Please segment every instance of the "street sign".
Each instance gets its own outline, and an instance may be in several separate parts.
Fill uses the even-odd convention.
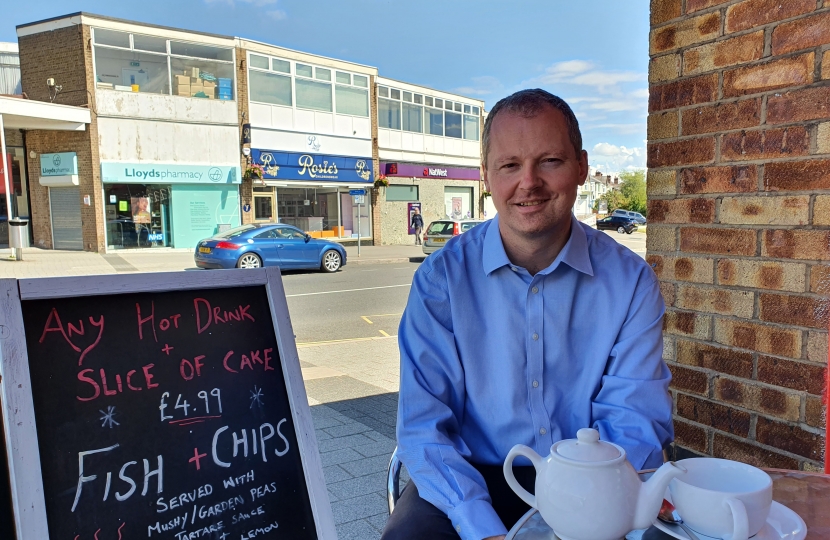
[[[349,194],[353,196],[363,195],[367,194],[365,189],[353,189],[349,191]]]
[[[362,205],[360,204],[365,204],[365,196],[363,195],[353,195],[354,203],[355,204]]]

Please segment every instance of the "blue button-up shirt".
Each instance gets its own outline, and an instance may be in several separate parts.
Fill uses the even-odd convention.
[[[514,444],[527,444],[544,458],[555,441],[575,437],[578,428],[598,428],[602,439],[622,445],[635,469],[661,465],[663,447],[673,439],[669,371],[662,359],[662,319],[665,311],[656,276],[644,260],[606,235],[572,219],[571,237],[551,265],[535,275],[511,263],[504,249],[496,217],[449,241],[444,248],[430,256],[417,270],[399,332],[401,375],[397,430],[399,454],[424,499],[446,513],[463,539],[477,540],[507,532],[493,508],[482,476],[468,463],[501,464]]]

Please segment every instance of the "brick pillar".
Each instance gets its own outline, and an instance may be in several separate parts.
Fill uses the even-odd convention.
[[[377,94],[377,87],[374,76],[370,76],[371,100],[371,105],[370,109],[371,117],[372,155],[375,179],[381,173],[386,173],[380,169],[378,138]],[[380,188],[370,190],[371,195],[372,213],[372,223],[373,245],[377,246],[382,245],[382,203],[385,198],[385,191],[383,197],[380,196]]]
[[[821,395],[826,392],[830,280],[830,34],[830,0],[652,0],[649,68],[648,167],[649,225],[646,257],[659,277],[667,307],[664,329],[664,355],[674,376],[671,391],[675,401],[676,448],[680,457],[695,454],[730,458],[762,466],[815,470],[824,468],[826,421]]]
[[[248,94],[248,86],[247,77],[248,71],[247,54],[245,49],[238,47],[236,49],[237,73],[237,80],[236,95],[238,106],[239,125],[240,127],[240,161],[241,173],[244,177],[245,171],[248,165],[249,157],[244,156],[241,151],[243,146],[251,147],[249,144],[241,145],[242,124],[250,124]],[[241,224],[248,224],[254,222],[253,196],[253,181],[243,179],[240,188],[240,206]],[[242,207],[247,204],[251,205],[251,211],[246,213]]]

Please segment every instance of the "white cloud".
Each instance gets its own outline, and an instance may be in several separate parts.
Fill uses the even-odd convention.
[[[279,20],[283,20],[287,18],[287,13],[283,10],[272,10],[267,12],[267,14],[271,19],[279,21]]]
[[[586,126],[585,129],[609,129],[619,134],[635,134],[644,132],[646,129],[646,123],[605,123],[603,124],[598,124]]]
[[[480,76],[471,78],[473,85],[455,88],[452,91],[462,95],[472,96],[489,95],[503,92],[504,86],[498,78],[491,76]]]
[[[645,167],[645,148],[628,148],[624,146],[618,146],[610,143],[602,142],[595,145],[589,155],[589,159],[592,165],[598,167],[602,170],[611,170],[618,171],[622,169],[637,169]]]
[[[617,87],[622,83],[645,81],[648,73],[631,71],[609,71],[598,69],[594,63],[582,60],[569,60],[553,64],[545,69],[543,74],[522,83],[524,86],[543,85],[572,84],[592,87],[602,93],[618,91]]]

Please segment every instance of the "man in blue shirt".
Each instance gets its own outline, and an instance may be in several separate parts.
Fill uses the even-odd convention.
[[[398,452],[412,479],[404,491],[384,531],[383,540],[450,538],[473,540],[501,538],[528,507],[513,494],[502,477],[501,465],[510,449],[521,442],[545,457],[555,441],[575,437],[579,428],[594,427],[603,439],[621,445],[635,469],[653,467],[662,463],[662,450],[673,438],[669,371],[662,359],[662,325],[664,306],[655,274],[642,259],[606,235],[578,222],[571,213],[577,191],[587,178],[588,164],[576,118],[566,102],[539,89],[518,92],[497,103],[486,120],[482,138],[484,180],[498,212],[497,217],[455,238],[425,261],[416,273],[399,332],[401,375],[397,430]],[[532,492],[534,476],[532,467],[517,467],[516,478]]]

